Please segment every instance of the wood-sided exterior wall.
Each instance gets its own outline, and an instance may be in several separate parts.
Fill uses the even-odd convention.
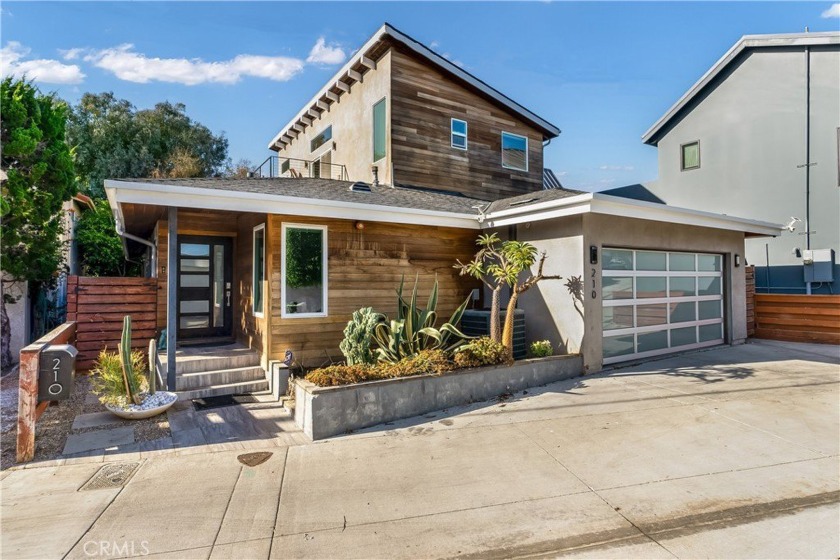
[[[342,359],[338,346],[343,337],[343,331],[354,310],[369,306],[392,317],[396,311],[396,289],[404,276],[407,291],[418,277],[421,302],[425,303],[435,279],[439,281],[438,322],[445,321],[479,283],[475,280],[459,276],[453,266],[456,260],[468,261],[475,251],[476,230],[370,222],[365,222],[360,230],[352,220],[322,219],[288,216],[180,209],[178,215],[179,235],[221,235],[233,238],[233,330],[235,339],[263,353],[263,366],[270,360],[283,360],[286,350],[291,350],[299,362],[306,366],[320,366],[330,357],[336,360]],[[328,315],[324,317],[296,318],[282,317],[281,231],[283,223],[320,225],[327,227],[328,253]],[[265,313],[262,318],[255,316],[251,308],[253,227],[266,223],[266,284],[264,288]],[[157,222],[158,270],[157,327],[166,328],[167,258],[167,221],[161,220]]]
[[[232,286],[233,336],[236,340],[262,352],[264,348],[264,335],[267,325],[266,320],[254,316],[251,303],[252,279],[252,260],[253,228],[259,224],[266,223],[267,216],[263,214],[202,210],[178,209],[178,235],[222,236],[231,238],[233,249],[233,282]],[[156,322],[158,329],[166,329],[167,281],[168,274],[166,270],[168,253],[167,220],[158,220],[155,232],[158,250],[157,267],[157,283],[158,289]]]
[[[400,183],[456,191],[475,198],[490,200],[541,190],[543,169],[543,135],[537,129],[429,65],[393,47],[391,51],[391,143],[394,181]],[[501,163],[501,131],[528,137],[528,172],[504,168]],[[450,136],[451,117],[468,122],[468,147],[467,151],[451,147]]]

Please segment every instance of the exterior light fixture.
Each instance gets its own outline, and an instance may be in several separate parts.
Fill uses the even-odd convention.
[[[739,254],[735,254],[734,257],[734,266],[736,267],[740,267],[741,263],[741,257]]]
[[[359,230],[363,230],[365,227],[364,223],[360,221],[356,221],[354,224],[355,229]]]

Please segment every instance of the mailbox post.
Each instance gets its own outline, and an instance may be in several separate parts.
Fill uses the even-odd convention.
[[[67,344],[49,345],[41,351],[39,363],[38,386],[38,402],[67,400],[73,394],[75,371],[75,362],[77,354],[77,350],[74,346]]]

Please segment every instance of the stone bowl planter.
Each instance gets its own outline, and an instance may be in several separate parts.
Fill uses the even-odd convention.
[[[175,393],[166,391],[159,391],[152,395],[147,395],[141,405],[130,405],[126,408],[109,405],[105,405],[108,410],[115,415],[124,419],[137,420],[149,418],[160,414],[164,412],[168,409],[179,399]]]

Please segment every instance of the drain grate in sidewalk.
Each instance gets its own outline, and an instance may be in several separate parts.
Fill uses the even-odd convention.
[[[140,462],[132,462],[128,463],[119,463],[107,464],[101,467],[79,490],[91,490],[117,488],[124,486],[140,466]]]

